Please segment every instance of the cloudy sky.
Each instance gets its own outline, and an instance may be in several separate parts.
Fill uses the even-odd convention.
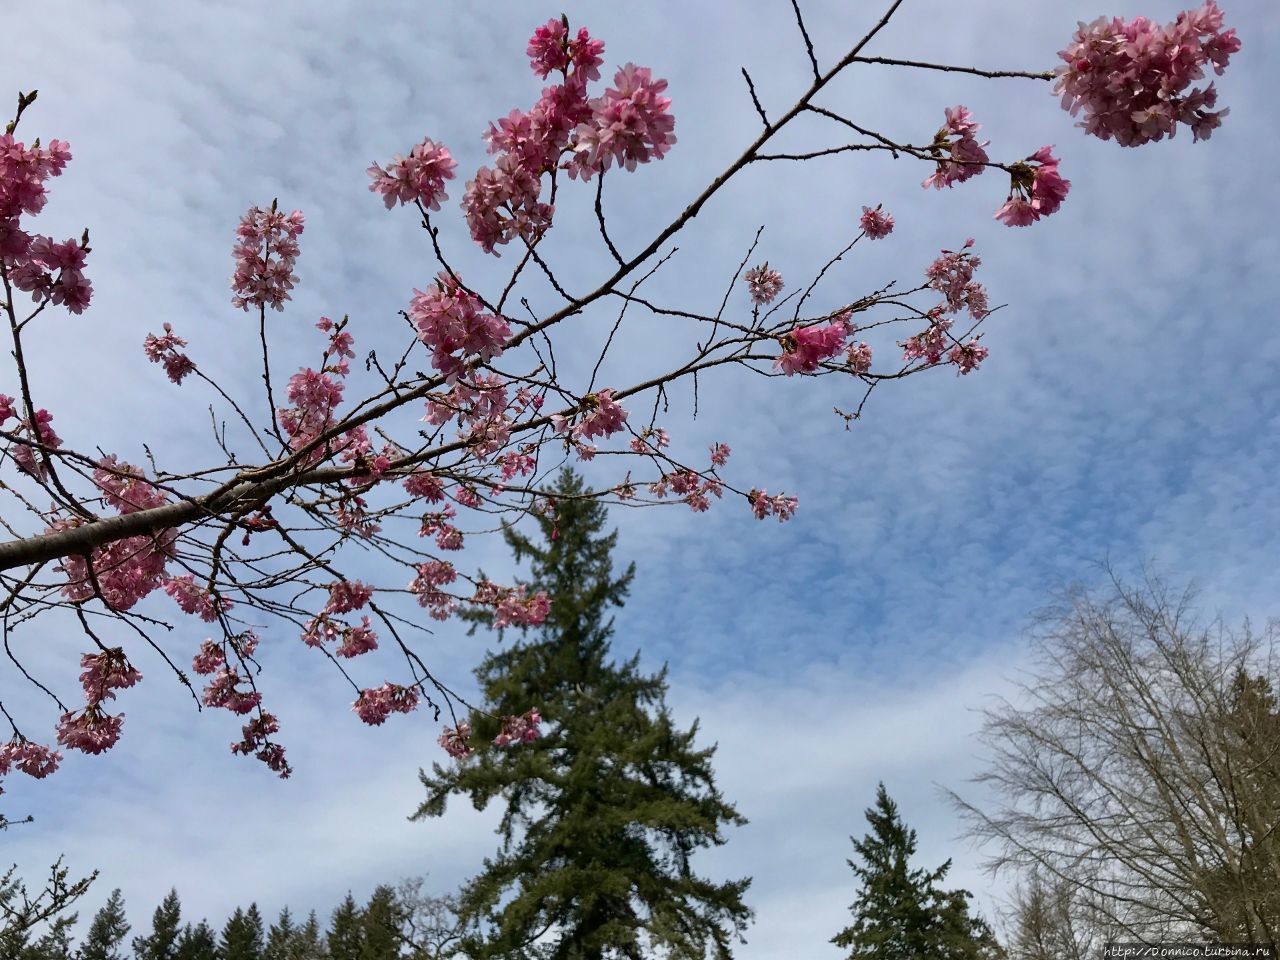
[[[765,225],[760,254],[797,283],[847,240],[861,205],[883,202],[899,221],[892,238],[860,247],[834,280],[832,302],[847,302],[893,278],[912,285],[938,250],[975,236],[992,302],[1009,304],[987,323],[988,365],[966,379],[944,371],[883,389],[851,431],[830,410],[857,400],[837,381],[726,379],[704,384],[696,423],[680,395],[667,422],[676,452],[695,458],[715,439],[733,446],[733,481],[798,494],[802,509],[791,524],[758,523],[740,502],[695,517],[682,508],[617,512],[621,555],[639,566],[633,598],[618,620],[617,651],[670,667],[671,699],[681,720],[700,718],[725,794],[751,822],[701,862],[715,876],[751,876],[756,919],[741,958],[830,957],[854,890],[844,859],[881,778],[920,835],[923,862],[955,857],[954,877],[990,912],[1003,886],[985,876],[940,788],[960,789],[981,766],[978,710],[1007,687],[1024,654],[1027,616],[1068,580],[1093,579],[1103,558],[1126,570],[1152,559],[1178,581],[1197,580],[1206,608],[1234,620],[1279,614],[1272,534],[1280,517],[1274,278],[1277,132],[1271,91],[1280,88],[1280,13],[1267,0],[1226,0],[1245,47],[1218,86],[1232,114],[1208,144],[1178,139],[1130,151],[1083,136],[1041,82],[984,80],[866,66],[832,84],[823,101],[900,140],[925,140],[953,103],[971,106],[1002,159],[1055,143],[1073,192],[1057,216],[1021,231],[991,221],[1005,190],[994,174],[942,194],[920,190],[921,164],[879,156],[752,170],[708,204],[653,287],[665,302],[712,310],[756,228]],[[531,28],[564,11],[607,42],[607,66],[634,61],[669,79],[679,143],[664,161],[612,182],[610,222],[639,248],[757,133],[738,68],[750,69],[766,107],[776,115],[806,87],[807,60],[785,0],[632,4],[493,2],[175,3],[49,0],[0,63],[0,91],[41,90],[23,133],[70,140],[75,158],[38,223],[57,236],[92,230],[95,303],[84,316],[47,315],[32,373],[69,444],[194,466],[208,450],[208,396],[174,388],[141,355],[142,336],[172,321],[199,362],[242,396],[254,396],[253,322],[229,305],[230,246],[239,214],[273,198],[308,215],[294,305],[273,318],[282,368],[313,353],[315,318],[348,314],[361,347],[384,342],[410,294],[434,273],[424,235],[405,211],[390,213],[367,190],[364,168],[430,136],[451,145],[463,175],[482,163],[484,124],[539,94],[523,52]],[[76,871],[102,870],[86,912],[120,886],[137,927],[173,885],[190,916],[219,922],[237,903],[327,912],[348,889],[363,899],[376,883],[424,873],[432,890],[455,889],[494,847],[495,814],[456,804],[440,821],[407,823],[422,794],[415,773],[440,757],[428,716],[397,717],[378,730],[357,722],[342,682],[284,636],[264,640],[265,677],[297,774],[286,783],[226,752],[239,725],[158,678],[122,704],[129,718],[121,745],[100,759],[73,755],[49,781],[7,778],[4,812],[38,820],[0,836],[4,855],[33,879],[60,853]],[[1077,21],[1104,13],[1172,19],[1177,0],[1100,7],[1097,0],[908,0],[870,53],[1004,69],[1048,70]],[[882,12],[880,3],[810,2],[806,14],[823,64],[838,58]],[[437,672],[464,689],[488,639],[445,626],[422,649]],[[612,376],[670,364],[681,334],[660,326],[628,329]],[[73,696],[77,637],[34,630],[19,635],[23,651]],[[591,234],[564,224],[552,249],[563,274],[584,287],[604,268]],[[469,281],[499,276],[459,231],[455,186],[444,233]],[[51,727],[53,716],[4,665],[1,695]],[[584,317],[565,357],[590,357],[606,320]],[[467,558],[496,575],[505,569],[500,548],[479,543]],[[813,123],[788,142],[828,145],[835,134]]]

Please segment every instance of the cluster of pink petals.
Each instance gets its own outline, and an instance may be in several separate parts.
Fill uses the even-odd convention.
[[[438,744],[443,748],[450,757],[461,759],[471,755],[474,751],[469,742],[472,730],[467,722],[463,721],[458,723],[457,729],[446,727],[437,739]]]
[[[540,200],[541,172],[524,165],[517,154],[506,153],[500,156],[493,167],[481,167],[473,180],[467,183],[463,201],[463,207],[472,237],[486,253],[495,253],[495,246],[507,244],[519,236],[532,245],[551,227],[555,208]]]
[[[781,494],[770,496],[766,490],[753,488],[748,495],[748,499],[754,514],[758,519],[763,519],[771,515],[776,516],[780,523],[791,518],[798,507],[798,498]]]
[[[539,725],[542,721],[539,711],[535,708],[520,716],[503,716],[501,723],[501,731],[493,740],[494,746],[503,747],[516,743],[530,743],[536,740],[540,735]]]
[[[967,252],[974,242],[970,237],[959,251],[942,250],[941,254],[926,270],[927,286],[942,294],[945,299],[944,312],[958,312],[966,309],[975,320],[981,320],[989,314],[987,294],[983,285],[972,278],[981,262],[980,258]]]
[[[243,216],[237,230],[238,241],[233,250],[235,270],[232,280],[233,304],[247,311],[252,306],[269,306],[282,311],[284,302],[291,299],[289,292],[298,279],[293,270],[299,251],[298,237],[304,230],[304,217],[299,210],[287,215],[279,212],[274,201],[269,211],[253,206]]]
[[[980,344],[976,338],[964,344],[958,344],[949,352],[948,357],[949,362],[956,365],[959,376],[975,370],[988,355],[988,349]]]
[[[881,205],[877,205],[874,209],[863,205],[863,214],[860,219],[860,228],[864,231],[868,238],[873,240],[884,238],[892,232],[895,222],[893,216],[881,210]]]
[[[552,427],[557,434],[568,434],[570,441],[576,444],[584,439],[589,440],[598,436],[606,438],[624,429],[629,414],[614,398],[612,388],[605,388],[585,396],[582,401],[583,413],[575,421],[560,413],[551,416]],[[588,447],[593,453],[595,449]]]
[[[69,240],[59,243],[46,236],[29,234],[20,226],[23,214],[37,215],[47,202],[46,181],[61,174],[71,156],[68,143],[53,139],[47,147],[27,146],[8,133],[0,134],[0,259],[5,265],[10,282],[18,289],[31,294],[36,302],[47,300],[78,314],[88,307],[92,294],[92,286],[83,273],[87,252],[87,237],[80,242]]]
[[[335,652],[336,656],[346,658],[352,658],[377,649],[377,635],[370,627],[370,620],[368,616],[363,616],[361,624],[357,626],[345,625],[342,631],[342,640]]]
[[[729,446],[723,443],[715,443],[710,447],[711,457],[711,462],[715,467],[723,466],[726,464],[731,454],[731,450]]]
[[[290,438],[290,446],[297,451],[307,447],[335,423],[334,412],[343,399],[344,384],[328,372],[305,368],[290,378],[287,388],[287,398],[294,405],[289,408],[282,408],[277,411],[281,425]],[[310,457],[314,460],[324,456],[324,450],[314,450]]]
[[[163,326],[164,334],[160,336],[149,333],[144,340],[144,353],[151,362],[163,364],[168,377],[173,383],[178,384],[195,369],[195,363],[178,349],[187,346],[187,341],[174,333],[170,323],[165,322]]]
[[[1081,22],[1070,44],[1057,55],[1065,62],[1053,91],[1062,95],[1062,105],[1074,116],[1084,110],[1084,120],[1079,124],[1086,132],[1105,140],[1114,138],[1123,146],[1136,146],[1174,136],[1179,122],[1191,127],[1194,140],[1207,139],[1229,110],[1213,111],[1218,96],[1213,84],[1186,92],[1191,83],[1204,77],[1203,67],[1211,63],[1216,74],[1221,76],[1232,54],[1242,47],[1234,29],[1223,31],[1223,15],[1214,0],[1206,0],[1198,9],[1181,12],[1173,23],[1162,26],[1141,16],[1130,21],[1102,17],[1087,25]]]
[[[142,675],[130,663],[120,648],[109,648],[95,654],[82,655],[80,680],[85,693],[86,705],[80,712],[64,712],[56,727],[57,741],[65,747],[96,755],[114,746],[120,737],[124,715],[108,715],[100,709],[104,702],[115,697],[115,690],[131,687],[142,679]]]
[[[585,80],[597,80],[600,75],[599,68],[603,61],[604,41],[591,38],[586,28],[579,28],[576,38],[570,37],[568,24],[563,19],[550,19],[547,24],[536,29],[528,44],[527,51],[533,71],[544,80],[552,72],[567,73],[571,65],[575,75]]]
[[[204,587],[195,583],[194,577],[191,573],[167,579],[163,583],[163,589],[178,605],[187,614],[194,615],[207,622],[211,622],[217,619],[220,613],[227,611],[233,606],[232,601],[214,595]]]
[[[544,622],[550,611],[551,602],[549,597],[544,591],[538,591],[531,596],[526,596],[526,587],[504,588],[486,580],[480,580],[471,602],[476,605],[493,607],[495,613],[493,626],[497,628],[512,626],[537,626]]]
[[[846,358],[846,362],[852,373],[856,375],[864,375],[869,372],[872,364],[872,349],[866,342],[856,342],[849,345]]]
[[[246,691],[238,689],[238,685],[246,679],[232,668],[225,668],[218,671],[206,687],[203,694],[203,702],[206,706],[226,709],[237,714],[247,714],[261,704],[261,694],[256,691]]]
[[[1070,188],[1070,181],[1062,178],[1059,172],[1059,160],[1051,155],[1052,146],[1044,146],[1024,162],[1013,166],[1011,176],[1011,188],[1009,198],[993,217],[1010,226],[1026,226],[1058,211]]]
[[[936,316],[931,316],[930,326],[920,333],[909,338],[901,343],[904,349],[904,361],[923,360],[927,366],[939,363],[953,341],[948,334],[953,324],[953,320]]]
[[[382,687],[362,689],[353,705],[353,710],[363,722],[372,725],[381,725],[392,712],[409,713],[416,709],[419,701],[417,689],[387,682]]]
[[[796,328],[782,338],[783,352],[774,362],[774,368],[788,376],[798,373],[813,373],[818,369],[819,363],[843,352],[849,329],[843,321],[830,324]]]
[[[530,475],[535,472],[537,464],[536,458],[533,454],[536,448],[530,445],[518,451],[510,451],[503,455],[500,461],[501,476],[504,484],[520,476]]]
[[[57,449],[63,443],[51,426],[53,415],[45,409],[38,409],[35,414],[35,423],[34,430],[29,419],[22,418],[19,425],[22,431],[28,439],[48,449]],[[11,449],[11,456],[21,471],[41,480],[46,478],[46,467],[42,456],[32,445],[23,443],[15,443]],[[10,416],[14,416],[13,399],[5,396],[2,410]]]
[[[43,779],[56,770],[62,758],[62,754],[57,751],[21,737],[16,736],[0,748],[0,777],[7,775],[12,767],[34,778]]]
[[[417,575],[408,585],[408,590],[415,595],[419,604],[427,610],[432,618],[438,620],[447,620],[456,609],[457,603],[454,597],[442,591],[442,587],[457,581],[457,572],[449,561],[431,560],[417,566]]]
[[[607,89],[602,97],[591,101],[592,115],[590,120],[578,126],[575,132],[574,157],[568,166],[569,174],[589,180],[594,172],[607,170],[614,163],[632,172],[639,164],[662,158],[676,141],[674,132],[675,118],[668,112],[671,100],[661,95],[668,85],[666,79],[653,80],[650,69],[628,63],[615,74],[614,87]]]
[[[937,161],[936,171],[922,182],[922,187],[939,189],[963,182],[982,173],[989,158],[984,148],[990,141],[978,142],[975,135],[981,124],[974,122],[970,111],[961,104],[953,108],[945,108],[946,123],[938,131],[929,152]]]
[[[329,586],[329,599],[324,609],[324,613],[344,613],[363,608],[367,604],[373,593],[372,588],[359,581],[339,580]]]
[[[285,757],[285,748],[279,744],[272,742],[269,737],[279,732],[279,720],[271,713],[263,711],[258,716],[252,719],[242,727],[243,740],[231,744],[231,752],[244,755],[253,754],[284,780],[291,775],[292,769]]]
[[[108,699],[114,699],[114,690],[132,687],[142,679],[141,673],[132,666],[120,648],[108,648],[97,654],[83,654],[81,661],[82,671],[80,679],[88,703],[96,704]]]
[[[430,502],[441,502],[445,496],[445,488],[441,480],[429,471],[419,470],[411,474],[403,480],[402,486],[411,496],[428,500]]]
[[[222,647],[210,639],[206,639],[202,643],[200,649],[193,659],[193,671],[202,675],[213,674],[225,665],[225,655]]]
[[[416,202],[431,210],[439,211],[441,202],[448,199],[445,189],[445,181],[453,179],[456,164],[447,148],[427,138],[412,148],[408,157],[397,155],[384,169],[375,162],[367,171],[373,181],[369,186],[370,191],[381,194],[386,208],[390,211],[398,201],[401,205]]]
[[[681,469],[669,474],[665,474],[656,482],[649,485],[649,492],[660,499],[672,494],[678,495],[696,512],[704,512],[710,508],[710,497],[722,498],[724,485],[715,477],[705,477],[696,471],[688,469]]]
[[[101,754],[115,745],[121,734],[124,714],[112,715],[103,713],[98,706],[90,705],[78,712],[64,712],[55,728],[58,743],[69,749],[74,749],[93,755]]]
[[[747,283],[750,296],[753,302],[757,304],[767,304],[773,301],[784,287],[784,282],[779,272],[771,270],[767,262],[749,269],[743,276],[743,280]]]
[[[20,290],[31,294],[35,302],[48,300],[56,305],[64,305],[71,313],[80,314],[88,307],[92,296],[92,283],[83,275],[88,249],[85,244],[71,239],[58,244],[46,236],[32,237],[22,258],[14,258],[9,275],[11,283]]]
[[[484,310],[478,298],[462,287],[456,278],[441,272],[435,285],[426,292],[415,290],[409,309],[409,316],[417,331],[419,340],[433,351],[432,363],[435,368],[447,377],[455,378],[463,371],[467,358],[474,357],[482,362],[488,362],[502,353],[512,332],[505,320]]]
[[[419,530],[419,537],[434,536],[438,547],[443,550],[458,550],[462,549],[464,539],[463,535],[450,521],[456,517],[456,512],[451,504],[445,504],[443,510],[424,514],[422,518]]]

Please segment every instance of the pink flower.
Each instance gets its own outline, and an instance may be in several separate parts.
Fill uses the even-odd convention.
[[[213,674],[225,665],[225,656],[221,647],[210,639],[206,639],[202,643],[199,651],[193,659],[192,670],[198,674],[205,675]]]
[[[63,713],[56,727],[57,741],[65,747],[95,755],[100,754],[114,746],[120,737],[124,715],[104,715],[96,706],[90,705],[77,715],[71,712]]]
[[[209,591],[195,583],[193,575],[187,574],[165,580],[163,584],[164,591],[174,600],[185,613],[196,615],[208,623],[217,619],[220,612],[224,612],[233,606],[232,602],[220,597],[214,597]]]
[[[769,496],[766,490],[752,489],[748,495],[748,500],[757,519],[763,519],[770,515],[775,515],[780,522],[784,522],[792,517],[798,506],[798,498],[781,494]]]
[[[584,405],[589,409],[579,421],[574,430],[574,435],[589,439],[599,436],[607,437],[623,429],[629,413],[613,399],[613,389],[602,389],[584,397]]]
[[[369,186],[370,191],[382,194],[385,206],[389,210],[398,202],[402,205],[417,201],[430,210],[439,211],[441,202],[448,199],[444,185],[447,180],[453,179],[456,164],[447,148],[427,138],[412,148],[408,158],[397,155],[384,169],[375,162],[367,171],[373,181]]]
[[[114,690],[132,687],[142,679],[142,675],[130,663],[121,648],[110,648],[98,654],[82,654],[81,665],[84,670],[80,676],[80,681],[85,692],[86,700],[90,705],[95,705],[105,700],[114,698]]]
[[[56,770],[62,758],[62,754],[52,749],[25,739],[15,738],[0,749],[0,775],[7,773],[10,765],[36,779],[43,779]],[[0,139],[0,147],[4,143]]]
[[[372,588],[358,581],[341,580],[333,582],[329,587],[329,599],[324,609],[324,613],[341,613],[350,612],[364,607],[372,595]]]
[[[847,362],[852,373],[856,375],[864,375],[869,372],[872,361],[872,349],[866,342],[861,342],[849,345],[847,356]]]
[[[1175,135],[1179,122],[1192,127],[1193,140],[1206,139],[1229,111],[1213,111],[1217,96],[1213,84],[1188,91],[1191,83],[1204,77],[1203,66],[1210,65],[1221,76],[1232,54],[1242,47],[1234,29],[1223,31],[1223,15],[1214,0],[1206,0],[1197,10],[1180,12],[1174,23],[1162,26],[1141,16],[1131,21],[1101,17],[1087,25],[1081,23],[1068,46],[1057,54],[1064,62],[1053,92],[1062,96],[1062,105],[1075,117],[1083,108],[1084,120],[1079,124],[1086,132],[1105,140],[1114,138],[1123,146],[1136,146]]]
[[[957,366],[959,375],[963,375],[975,370],[988,355],[988,349],[978,343],[976,338],[964,344],[957,344],[948,355],[948,360]]]
[[[477,297],[463,289],[456,279],[443,272],[438,277],[437,284],[424,293],[415,289],[408,316],[417,329],[419,341],[433,350],[432,364],[442,374],[455,379],[462,372],[465,360],[473,356],[482,362],[488,362],[502,353],[512,332],[505,320],[485,311]]]
[[[261,694],[256,691],[246,692],[237,689],[237,685],[244,679],[235,670],[225,667],[216,673],[204,690],[203,702],[206,706],[227,709],[236,714],[245,714],[258,707],[261,701]]]
[[[926,270],[926,280],[929,287],[943,294],[947,303],[942,309],[946,312],[957,312],[966,308],[974,320],[980,320],[989,314],[987,295],[983,286],[972,278],[981,262],[980,258],[967,252],[973,241],[969,239],[960,252],[943,250],[941,254]]]
[[[982,125],[972,121],[970,111],[963,106],[945,109],[946,123],[937,132],[929,149],[930,154],[937,160],[936,172],[922,182],[922,187],[939,189],[949,187],[982,173],[989,158],[984,149],[989,141],[978,142],[974,134]]]
[[[1051,155],[1052,146],[1045,146],[1023,162],[1014,164],[1011,169],[1011,186],[1008,201],[995,213],[995,218],[1010,226],[1025,226],[1058,210],[1069,191],[1070,182],[1061,177],[1058,171],[1059,160]]]
[[[297,238],[304,230],[304,218],[299,210],[287,215],[278,212],[274,201],[269,211],[253,206],[243,217],[237,231],[239,239],[233,251],[236,267],[232,280],[233,304],[247,311],[252,306],[269,306],[282,311],[284,301],[291,299],[289,292],[299,279],[292,272],[299,250]]]
[[[187,341],[173,333],[171,324],[167,322],[162,325],[165,333],[159,337],[149,333],[144,341],[144,351],[148,359],[154,363],[162,363],[169,378],[174,384],[180,384],[185,377],[195,369],[195,365],[186,355],[181,353],[178,348],[186,346]]]
[[[443,592],[440,588],[457,580],[457,572],[449,561],[432,560],[417,566],[418,575],[408,584],[408,590],[416,596],[419,604],[428,610],[433,619],[447,620],[457,608],[456,600],[451,596]]]
[[[537,709],[533,709],[520,716],[503,716],[501,723],[501,731],[493,742],[495,746],[503,747],[516,743],[531,743],[540,736],[539,724],[543,721]]]
[[[560,19],[553,19],[536,29],[528,44],[527,53],[531,61],[531,67],[538,76],[545,79],[552,72],[566,72],[572,64],[575,76],[580,76],[584,80],[596,80],[600,76],[599,67],[603,62],[604,41],[590,38],[587,28],[579,28],[576,39],[570,39],[568,24]]]
[[[416,709],[419,699],[416,689],[388,682],[381,687],[361,690],[357,700],[353,705],[353,709],[363,722],[372,725],[381,725],[392,712],[409,713]]]
[[[830,358],[843,350],[847,335],[844,323],[834,323],[821,326],[798,327],[781,339],[784,352],[775,360],[774,368],[789,376],[795,373],[814,373],[822,361]]]
[[[360,626],[348,626],[343,632],[343,641],[335,651],[336,656],[346,658],[353,658],[378,648],[376,633],[370,627],[370,617],[364,616]]]
[[[752,301],[757,304],[767,304],[773,301],[784,287],[783,277],[776,271],[770,269],[766,262],[748,270],[743,276],[743,280],[747,283]]]
[[[294,406],[277,410],[280,423],[289,437],[291,449],[298,450],[305,448],[336,423],[335,412],[343,397],[344,384],[327,373],[305,368],[289,378],[286,396]],[[314,461],[324,456],[324,448],[312,452],[310,459]]]
[[[34,429],[28,418],[23,418],[20,424],[22,431],[34,442],[48,449],[56,449],[61,446],[61,440],[50,425],[54,416],[43,408],[36,411]],[[11,449],[11,456],[20,470],[43,481],[46,474],[46,470],[43,458],[36,449],[28,444],[15,444]]]
[[[244,755],[253,754],[284,780],[292,774],[292,769],[285,758],[285,750],[283,746],[271,742],[269,738],[280,730],[278,719],[271,713],[261,712],[259,716],[252,719],[242,727],[243,740],[231,743],[231,752]]]
[[[711,452],[711,461],[713,465],[718,467],[726,464],[731,452],[730,447],[722,443],[716,443],[710,448]]]
[[[650,69],[628,63],[615,74],[614,87],[607,89],[603,97],[591,101],[592,115],[590,120],[579,125],[575,131],[574,158],[566,165],[571,177],[579,176],[589,181],[594,172],[607,170],[615,162],[632,172],[638,164],[661,159],[676,141],[674,131],[675,119],[669,114],[670,99],[660,95],[667,89],[667,80],[653,80]]]
[[[930,325],[926,330],[907,339],[900,344],[904,349],[903,359],[907,361],[924,360],[927,365],[939,364],[950,343],[948,333],[953,323],[951,319],[932,317]]]
[[[412,496],[425,499],[431,502],[441,502],[445,496],[445,491],[443,483],[429,471],[417,471],[404,479],[402,486]]]
[[[860,227],[865,232],[869,239],[880,239],[889,235],[894,227],[894,218],[889,214],[881,211],[881,205],[873,209],[863,205],[863,213],[860,219]]]
[[[437,741],[450,757],[457,759],[465,758],[474,752],[469,743],[471,728],[467,722],[463,721],[458,724],[457,730],[451,727],[445,727]]]

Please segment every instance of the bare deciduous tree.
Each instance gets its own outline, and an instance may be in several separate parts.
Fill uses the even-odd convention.
[[[1110,572],[1106,594],[1077,588],[1038,619],[1036,668],[1015,703],[1005,699],[987,713],[982,737],[993,753],[988,767],[975,781],[993,789],[998,800],[986,811],[952,793],[976,836],[998,850],[988,866],[994,871],[1031,872],[1032,882],[1015,901],[1014,929],[1029,923],[1031,960],[1038,926],[1056,958],[1074,956],[1058,940],[1070,933],[1071,948],[1087,950],[1102,939],[1165,939],[1189,936],[1280,945],[1280,735],[1280,711],[1273,689],[1276,630],[1229,629],[1219,621],[1205,622],[1196,614],[1192,590],[1177,592],[1149,572],[1138,586],[1127,585]]]

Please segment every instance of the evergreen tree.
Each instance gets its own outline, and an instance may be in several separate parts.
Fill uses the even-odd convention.
[[[875,806],[865,812],[872,829],[861,841],[852,841],[862,863],[847,861],[862,885],[859,899],[850,907],[855,922],[831,939],[836,945],[850,949],[850,960],[981,960],[996,960],[1004,955],[986,921],[969,913],[969,893],[963,890],[945,891],[938,887],[952,867],[949,860],[933,871],[909,867],[917,848],[916,832],[906,827],[882,783],[878,786]]]
[[[218,960],[217,941],[213,930],[203,918],[194,928],[189,922],[184,928],[177,942],[175,960]]]
[[[135,938],[132,944],[135,956],[139,960],[175,960],[180,929],[181,904],[176,889],[171,889],[153,915],[152,932],[147,936]]]
[[[77,920],[77,914],[59,916],[53,920],[44,934],[33,944],[27,946],[21,953],[22,960],[71,960],[76,956],[71,937],[71,928]]]
[[[420,775],[429,795],[412,819],[443,815],[449,795],[466,794],[478,809],[498,797],[507,806],[500,826],[501,848],[462,892],[458,915],[468,926],[483,921],[484,930],[464,941],[462,954],[476,958],[546,956],[552,960],[595,960],[618,957],[729,958],[732,934],[740,934],[752,914],[741,900],[750,880],[715,883],[695,875],[689,859],[697,849],[724,842],[722,826],[746,822],[716,789],[711,764],[714,748],[696,748],[697,722],[688,730],[677,729],[665,704],[666,672],[647,677],[638,670],[638,655],[623,663],[610,662],[611,608],[623,605],[634,574],[634,566],[615,576],[611,556],[618,534],[602,534],[607,511],[584,492],[582,481],[567,469],[556,484],[553,515],[539,514],[537,538],[509,528],[504,534],[518,561],[531,561],[531,590],[546,590],[553,602],[545,624],[506,650],[488,654],[477,670],[484,705],[469,717],[478,754],[459,764]],[[539,740],[511,748],[491,747],[501,716],[521,714],[537,706],[548,728]]]
[[[332,960],[361,960],[361,952],[363,940],[363,925],[361,912],[349,891],[344,899],[333,912],[326,940],[329,954]]]
[[[375,890],[361,914],[362,934],[359,955],[361,960],[398,960],[400,953],[400,942],[399,931],[402,914],[394,888],[381,884]]]
[[[247,911],[237,908],[224,927],[218,949],[219,960],[262,960],[264,949],[264,935],[262,918],[255,902]]]
[[[329,955],[325,942],[315,911],[311,911],[305,924],[298,928],[292,941],[290,960],[327,960]]]
[[[131,926],[126,921],[123,898],[121,892],[118,888],[112,892],[104,906],[95,914],[78,953],[79,960],[126,960],[122,946]]]
[[[278,921],[270,927],[263,953],[263,960],[292,960],[294,945],[300,931],[293,923],[289,909],[286,905],[281,911]]]

